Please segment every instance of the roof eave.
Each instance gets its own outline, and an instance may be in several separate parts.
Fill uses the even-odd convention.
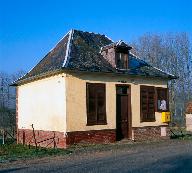
[[[58,69],[56,70],[50,71],[40,74],[33,76],[23,79],[18,80],[15,82],[9,85],[10,86],[19,86],[30,82],[45,78],[51,76],[64,72],[63,71],[62,69]]]
[[[172,80],[179,79],[179,77],[177,76],[169,76],[169,79]]]
[[[102,71],[96,71],[80,70],[67,68],[63,68],[63,71],[79,72],[97,73],[108,74],[125,75],[123,76],[127,75],[126,76],[139,77],[154,78],[162,79],[167,80],[169,80],[176,79],[171,76],[166,76],[168,77],[162,76],[157,76],[153,75],[155,76],[144,75],[128,74],[125,72],[127,71],[104,71],[106,72]]]
[[[75,72],[82,72],[97,73],[112,74],[121,75],[125,75],[135,77],[140,77],[155,78],[169,80],[178,79],[178,77],[176,76],[170,76],[166,77],[162,76],[155,76],[139,75],[131,74],[127,74],[126,71],[104,71],[106,72],[98,71],[92,71],[80,70],[65,68],[60,68],[62,69],[51,71],[49,71],[45,73],[41,74],[26,78],[27,79],[22,79],[15,82],[11,84],[10,85],[10,86],[14,86],[14,87],[22,85],[33,81],[48,77],[54,75],[64,72],[68,71]]]

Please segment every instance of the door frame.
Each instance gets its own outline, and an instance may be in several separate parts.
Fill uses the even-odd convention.
[[[127,86],[129,90],[128,99],[128,116],[127,114],[128,118],[128,124],[127,122],[128,128],[127,127],[128,131],[128,134],[127,132],[128,136],[128,139],[132,139],[132,117],[131,102],[131,85],[129,84],[116,84],[115,87],[116,85],[115,89],[116,87],[116,122],[117,120],[117,87],[126,86]],[[116,124],[117,126],[117,121]]]

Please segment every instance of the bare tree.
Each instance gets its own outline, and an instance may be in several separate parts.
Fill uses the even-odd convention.
[[[13,74],[9,75],[9,74],[2,72],[0,72],[0,128],[14,128],[15,126],[15,102],[16,94],[15,89],[14,87],[10,87],[10,84],[17,79],[22,76],[25,72],[21,70]]]
[[[147,33],[140,37],[132,43],[133,47],[135,48],[134,53],[145,60],[149,63],[167,72],[175,75],[179,77],[179,79],[170,81],[169,83],[170,95],[170,109],[172,113],[173,119],[182,123],[184,119],[184,112],[186,103],[192,98],[192,47],[188,33],[179,33],[175,34],[171,33],[161,34],[151,34]]]

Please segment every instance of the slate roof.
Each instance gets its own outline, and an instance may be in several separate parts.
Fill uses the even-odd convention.
[[[132,54],[130,54],[129,59],[129,70],[119,70],[115,68],[106,60],[103,57],[100,53],[101,49],[109,45],[117,44],[125,44],[125,42],[121,41],[115,43],[110,39],[104,35],[76,30],[72,30],[67,33],[55,47],[29,72],[17,81],[16,83],[20,81],[46,73],[58,70],[72,70],[94,72],[120,73],[123,73],[129,75],[133,75],[155,77],[159,77],[171,79],[175,79],[175,76],[167,73],[148,64],[142,60],[138,58]]]
[[[114,46],[121,46],[125,47],[129,50],[133,48],[130,46],[122,40],[118,40],[120,41],[110,43],[110,44],[102,47],[101,50],[104,50]]]

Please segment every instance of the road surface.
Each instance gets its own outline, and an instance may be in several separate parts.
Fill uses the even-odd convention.
[[[15,173],[41,173],[45,172],[52,173],[59,173],[63,172],[70,173],[105,173],[103,172],[110,173],[157,173],[192,173],[192,141],[188,140],[172,140],[155,143],[142,143],[134,145],[123,145],[123,147],[119,147],[100,151],[96,151],[82,152],[65,156],[54,157],[32,161],[25,161],[18,163],[9,165],[9,167],[0,169],[0,173],[4,173],[8,172]]]

